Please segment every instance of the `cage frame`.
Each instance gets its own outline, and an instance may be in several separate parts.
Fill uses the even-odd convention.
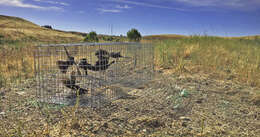
[[[46,102],[47,101],[40,100],[41,96],[39,96],[41,88],[40,82],[41,80],[41,76],[40,78],[41,73],[40,66],[41,64],[39,63],[40,53],[39,49],[44,48],[49,48],[62,47],[66,48],[64,47],[83,47],[87,46],[92,47],[97,47],[97,49],[101,49],[101,47],[110,46],[122,46],[120,45],[127,46],[135,46],[140,49],[142,46],[146,46],[150,48],[151,56],[152,63],[149,66],[151,70],[151,73],[154,73],[155,70],[154,65],[154,47],[151,43],[147,43],[129,42],[120,42],[102,43],[93,43],[86,42],[82,43],[78,43],[60,44],[42,44],[37,46],[34,53],[34,59],[35,79],[37,84],[36,93],[36,98],[41,102]],[[136,51],[133,59],[134,61],[134,66],[138,65],[137,64],[137,58]],[[94,107],[101,107],[101,105],[93,105],[91,102],[89,106]],[[151,80],[153,76],[153,74],[151,74],[151,78],[148,78]],[[71,105],[70,104],[62,103],[60,104]],[[100,104],[100,98],[98,103],[97,101],[96,103]],[[52,103],[54,102],[50,102],[48,100],[47,103]],[[91,97],[93,96],[91,91]],[[94,97],[94,101],[94,103],[96,99]],[[117,99],[114,99],[110,98],[110,99],[115,100]],[[55,104],[59,104],[60,103],[53,103]],[[75,100],[72,101],[75,103]],[[93,101],[93,100],[91,101],[92,103]],[[72,105],[74,105],[73,102]],[[37,64],[38,62],[38,66]],[[82,106],[84,106],[83,104]]]

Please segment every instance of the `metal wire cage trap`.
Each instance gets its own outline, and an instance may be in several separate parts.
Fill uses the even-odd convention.
[[[80,95],[80,105],[85,106],[98,107],[103,106],[108,103],[121,97],[117,92],[116,87],[131,87],[133,88],[153,78],[154,66],[154,50],[152,44],[130,43],[79,43],[77,44],[61,44],[41,45],[36,47],[35,54],[34,53],[37,86],[36,95],[39,101],[43,102],[68,105],[74,105],[76,102],[76,95]]]

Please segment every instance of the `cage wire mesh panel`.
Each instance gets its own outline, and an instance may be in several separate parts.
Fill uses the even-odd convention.
[[[154,66],[154,59],[153,46],[149,44],[133,43],[82,43],[78,44],[68,44],[42,45],[38,46],[35,52],[35,65],[37,84],[37,90],[36,95],[39,101],[43,102],[68,105],[74,105],[76,102],[76,94],[80,95],[80,105],[82,106],[101,107],[114,100],[119,99],[123,94],[118,92],[118,87],[127,87],[134,88],[153,78]]]

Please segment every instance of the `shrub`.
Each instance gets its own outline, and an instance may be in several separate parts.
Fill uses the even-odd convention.
[[[113,37],[111,36],[110,35],[107,39],[107,41],[113,41]]]
[[[132,29],[127,32],[127,36],[130,41],[134,41],[137,42],[141,40],[141,36],[140,32],[136,29],[132,28],[134,29]]]
[[[53,29],[51,25],[43,25],[45,26],[41,26],[48,29]]]
[[[4,42],[4,36],[0,35],[0,44],[3,44]]]
[[[84,40],[84,41],[89,42],[98,42],[99,40],[96,32],[92,31],[93,32],[88,33]]]

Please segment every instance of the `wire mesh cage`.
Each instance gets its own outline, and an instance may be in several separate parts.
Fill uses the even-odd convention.
[[[77,97],[79,97],[81,106],[101,107],[112,101],[121,97],[121,93],[118,93],[117,87],[135,87],[153,78],[154,66],[154,58],[153,47],[151,44],[131,43],[81,43],[77,44],[64,44],[42,45],[38,46],[35,52],[35,65],[37,86],[36,95],[39,101],[43,102],[68,105],[75,105]]]

